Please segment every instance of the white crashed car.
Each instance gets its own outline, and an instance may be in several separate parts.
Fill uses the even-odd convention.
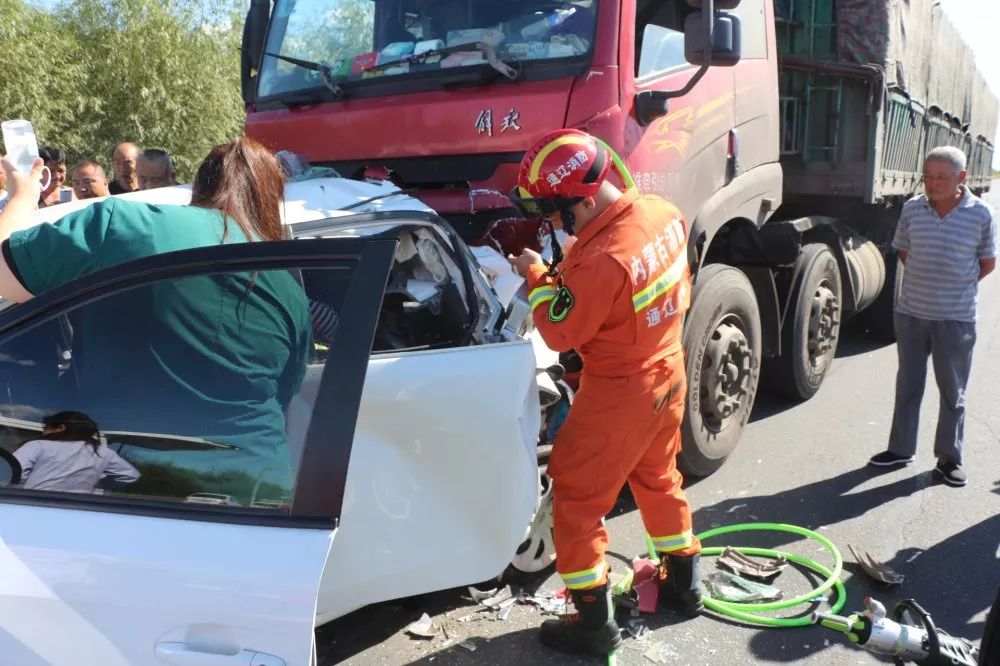
[[[540,500],[536,447],[541,424],[540,401],[553,393],[530,341],[522,337],[523,301],[505,309],[467,246],[425,206],[387,186],[331,178],[288,184],[284,220],[296,241],[204,248],[144,259],[101,271],[0,311],[0,651],[3,663],[96,665],[173,664],[305,665],[314,659],[313,627],[368,604],[482,581],[501,573],[524,538]],[[321,301],[340,318],[330,340],[317,335],[301,389],[286,408],[289,468],[256,466],[234,446],[181,432],[145,431],[141,426],[102,428],[104,441],[143,473],[133,485],[100,484],[92,494],[28,490],[10,482],[21,476],[11,452],[23,441],[38,437],[42,414],[73,406],[59,401],[87,352],[74,347],[74,326],[94,324],[96,306],[203,275],[238,271],[292,270],[313,302]],[[177,187],[123,196],[155,203],[187,203],[190,189]],[[97,323],[111,330],[131,326],[142,313],[104,308],[118,313]],[[39,211],[39,221],[52,221],[92,200]],[[498,271],[508,301],[517,283]]]

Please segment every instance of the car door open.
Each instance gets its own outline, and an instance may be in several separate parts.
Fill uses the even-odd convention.
[[[376,323],[396,242],[390,239],[310,239],[211,247],[154,256],[90,275],[0,312],[0,481],[0,498],[0,651],[6,664],[168,664],[310,664],[318,588],[338,524],[360,400]],[[325,408],[285,420],[307,373],[321,374],[316,401]],[[320,286],[306,296],[302,280]]]
[[[421,213],[365,215],[297,225],[294,232],[304,237],[367,233],[396,239],[398,243],[373,344],[346,487],[345,516],[321,583],[316,622],[326,622],[367,604],[478,582],[499,574],[515,555],[540,500],[536,450],[541,420],[534,354],[530,342],[500,333],[500,306],[467,249],[439,217]],[[301,395],[305,412],[324,402],[304,389]]]

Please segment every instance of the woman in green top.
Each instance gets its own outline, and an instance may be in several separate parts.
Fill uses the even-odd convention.
[[[240,453],[253,455],[256,469],[287,469],[289,464],[284,411],[301,386],[312,341],[308,303],[300,285],[286,270],[256,273],[225,273],[159,281],[86,305],[70,315],[73,320],[72,364],[77,380],[71,403],[61,406],[90,414],[103,430],[122,430],[198,437],[235,446]],[[41,170],[39,165],[26,177],[14,171],[6,160],[2,163],[11,184],[11,201],[0,216],[0,295],[17,303],[87,274],[131,260],[172,251],[220,244],[278,240],[284,237],[279,208],[286,180],[275,157],[264,146],[242,137],[213,149],[197,171],[190,206],[155,205],[110,198],[51,223],[11,233],[11,229],[23,227],[37,200]]]

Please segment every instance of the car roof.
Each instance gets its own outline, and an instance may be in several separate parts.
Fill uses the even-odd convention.
[[[352,218],[361,213],[399,212],[411,212],[434,213],[431,209],[418,200],[409,196],[391,183],[362,181],[339,178],[319,178],[292,182],[286,185],[282,214],[283,224],[290,225],[339,217]],[[117,198],[132,201],[164,205],[187,205],[191,201],[191,185],[178,185],[169,187],[85,200],[78,200],[37,210],[32,220],[20,228],[26,228],[44,222],[54,223],[69,213],[78,211],[105,199]],[[345,227],[351,227],[351,222],[345,219]],[[361,235],[378,232],[368,231]]]

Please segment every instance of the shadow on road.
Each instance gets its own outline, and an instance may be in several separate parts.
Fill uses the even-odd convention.
[[[995,564],[1000,538],[1000,513],[964,530],[927,549],[907,548],[899,551],[889,564],[908,579],[893,599],[913,597],[933,615],[936,623],[951,633],[978,641],[983,631],[986,617],[977,617],[985,610],[989,609],[1000,585],[1000,568]],[[970,570],[981,572],[978,577],[970,578]]]
[[[452,646],[418,659],[408,662],[408,664],[421,665],[432,663],[436,666],[446,666],[454,664],[469,664],[471,660],[477,663],[496,664],[505,664],[514,663],[512,657],[523,664],[563,666],[591,666],[599,664],[606,664],[607,660],[594,657],[574,657],[560,654],[545,648],[539,644],[537,626],[533,628],[510,632],[493,638],[487,641],[480,639],[472,641],[476,648],[475,654],[459,646]]]
[[[857,320],[852,320],[842,329],[836,355],[838,359],[858,356],[874,352],[894,344],[879,341],[869,334]],[[751,423],[772,417],[802,404],[801,401],[791,400],[774,394],[767,390],[767,381],[762,381],[758,392],[750,419]]]
[[[995,516],[953,536],[926,550],[910,548],[900,550],[888,564],[907,579],[902,585],[890,587],[873,582],[862,573],[857,565],[845,564],[845,570],[852,575],[845,582],[849,604],[841,614],[862,610],[863,599],[869,596],[879,600],[890,613],[896,603],[905,599],[914,599],[932,615],[936,625],[950,634],[978,642],[983,635],[986,613],[994,601],[1000,581],[999,568],[982,565],[994,558],[1000,533],[1000,516]],[[759,658],[786,663],[799,661],[837,644],[849,645],[845,636],[817,627],[796,632],[764,631],[754,634],[750,642],[750,651]],[[970,579],[968,572],[973,567],[988,574],[977,579]]]
[[[846,358],[873,352],[892,346],[896,343],[880,341],[868,331],[859,319],[855,318],[847,322],[842,328],[836,354],[836,358]]]
[[[1000,518],[999,514],[924,550],[909,547],[898,552],[887,564],[906,577],[905,583],[895,587],[883,586],[868,579],[854,563],[845,563],[847,594],[851,604],[844,612],[859,610],[863,599],[868,596],[879,599],[890,611],[896,602],[908,598],[916,599],[933,615],[938,626],[955,635],[978,641],[983,631],[985,610],[990,608],[1000,584],[1000,568],[982,566],[996,558],[1000,536]],[[890,501],[913,494],[939,482],[929,472],[899,479],[890,483],[858,492],[851,491],[869,479],[894,472],[863,467],[834,477],[770,496],[730,498],[695,512],[695,524],[700,532],[718,525],[761,520],[800,525],[814,530],[861,516]],[[819,627],[793,632],[765,631],[755,634],[751,641],[750,649],[758,658],[782,662],[797,662],[842,641],[844,637]],[[757,535],[740,533],[740,545],[764,545],[774,547],[798,540],[797,536],[772,533]],[[976,571],[989,571],[986,576],[971,581],[968,572],[973,565]],[[849,552],[843,552],[846,559],[852,559]]]
[[[715,504],[697,509],[694,515],[694,522],[700,532],[717,525],[761,520],[769,522],[788,523],[814,530],[861,516],[886,503],[918,492],[934,483],[931,472],[901,478],[895,481],[859,492],[850,491],[868,480],[899,470],[886,470],[864,466],[833,477],[770,495],[729,497]],[[788,543],[800,539],[794,535],[772,534],[767,542],[777,545]],[[746,535],[740,534],[740,541],[745,541]]]
[[[753,423],[759,421],[775,416],[802,404],[801,402],[791,400],[771,394],[762,386],[758,392],[750,418],[748,423]]]
[[[376,604],[361,609],[320,627],[316,631],[318,664],[336,664],[387,640],[424,612],[431,614],[443,613],[463,605],[458,594],[453,589],[414,598]]]

